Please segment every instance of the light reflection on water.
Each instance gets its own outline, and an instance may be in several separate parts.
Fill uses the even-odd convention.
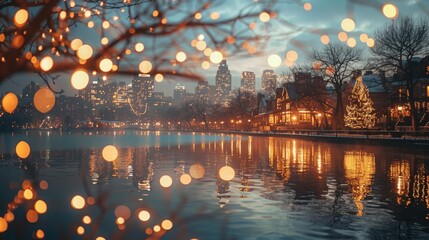
[[[48,205],[48,211],[37,223],[18,225],[25,222],[25,210],[32,207],[24,203],[14,210],[15,218],[4,235],[8,237],[31,236],[37,228],[42,228],[46,236],[54,239],[64,234],[77,237],[76,228],[84,215],[90,215],[95,219],[100,210],[90,207],[81,212],[71,209],[69,203],[74,194],[89,195],[106,200],[106,220],[97,229],[96,234],[117,238],[138,239],[144,237],[145,228],[152,227],[167,218],[174,218],[172,231],[164,232],[166,239],[177,238],[223,239],[228,238],[246,239],[307,238],[377,238],[386,239],[409,238],[424,238],[429,232],[429,203],[428,152],[393,148],[311,142],[282,138],[245,136],[220,134],[148,132],[119,131],[115,132],[60,134],[56,133],[0,136],[2,142],[0,166],[0,210],[2,215],[14,197],[24,179],[31,179],[35,185],[42,180],[48,180],[49,189],[45,191],[37,189],[38,197],[43,198]],[[125,224],[125,231],[115,224],[114,208],[119,205],[126,205],[134,212],[140,208],[150,209],[152,216],[151,222],[142,224],[134,214]],[[21,162],[8,153],[20,139],[28,141],[33,151],[29,159]],[[190,185],[184,186],[178,181],[181,175],[189,172],[190,166],[199,163],[205,168],[205,177],[199,180],[193,179]],[[108,144],[118,145],[119,158],[112,162],[103,161],[100,148]],[[234,167],[236,176],[231,182],[221,180],[216,172],[225,165]],[[162,175],[170,175],[174,180],[171,188],[163,189],[158,182]],[[62,216],[63,222],[57,222],[58,216]],[[25,231],[18,236],[16,229]]]

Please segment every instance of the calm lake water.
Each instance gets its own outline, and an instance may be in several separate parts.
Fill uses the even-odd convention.
[[[0,234],[0,239],[32,239],[43,233],[45,239],[129,239],[159,238],[172,239],[429,239],[429,151],[358,145],[335,144],[270,137],[255,137],[236,135],[175,132],[114,131],[108,132],[32,132],[0,136],[0,215],[10,219],[6,232]],[[21,140],[28,142],[32,150],[29,158],[22,161],[17,158],[14,147]],[[204,169],[204,178],[193,180],[188,186],[179,181],[181,174],[189,173],[191,167],[199,167],[200,175]],[[112,163],[102,159],[102,148],[110,143],[119,149],[119,158]],[[218,169],[227,165],[235,169],[235,178],[229,182],[219,179]],[[84,209],[76,209],[71,206],[71,199],[78,194],[87,200]],[[34,214],[36,200],[43,200],[48,207],[45,214]],[[160,184],[160,178],[166,174],[173,179],[171,187],[163,188]],[[147,221],[138,220],[142,210],[148,211],[151,218]],[[174,224],[168,232],[161,227],[168,228],[162,222],[167,219]],[[32,196],[26,198],[24,189],[30,189]]]

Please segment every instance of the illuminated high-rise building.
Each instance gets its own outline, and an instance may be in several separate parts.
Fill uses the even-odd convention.
[[[173,98],[174,104],[178,104],[182,103],[185,99],[186,94],[186,90],[185,86],[178,83],[175,87],[173,94]]]
[[[276,87],[277,83],[277,77],[276,73],[272,70],[268,69],[266,70],[264,70],[262,75],[261,82],[261,89],[263,93],[270,96],[275,94]]]
[[[247,91],[253,93],[255,93],[255,73],[253,72],[247,71],[243,71],[241,75],[241,85],[240,90],[243,91]]]
[[[228,66],[226,60],[222,60],[220,64],[219,65],[215,79],[216,93],[215,98],[215,102],[220,103],[225,105],[228,97],[230,96],[231,90],[231,74],[228,68]]]
[[[95,80],[94,80],[90,82],[90,83],[87,87],[79,91],[79,97],[83,98],[88,104],[83,107],[84,109],[91,113],[92,116],[97,118],[98,116],[98,111],[107,104],[108,98],[108,94],[106,94],[107,90],[107,83],[106,85],[103,81]]]
[[[56,116],[60,116],[64,119],[69,118],[69,121],[70,119],[79,120],[85,120],[86,117],[91,114],[89,111],[91,109],[85,108],[86,102],[85,100],[80,97],[76,96],[71,97],[63,95],[61,95],[56,98],[55,106],[50,113],[50,115]],[[70,122],[68,123],[71,124]]]
[[[219,65],[216,76],[216,83],[215,81],[216,88],[222,90],[223,92],[227,92],[231,91],[231,76],[226,60],[222,60],[220,64]]]
[[[195,89],[195,96],[197,100],[202,101],[206,101],[210,99],[211,97],[211,93],[210,86],[209,86],[207,81],[199,81],[198,84]]]
[[[132,102],[133,108],[136,112],[141,113],[142,113],[147,110],[146,109],[149,97],[150,98],[151,98],[154,91],[154,78],[147,74],[140,74],[134,78],[132,82],[132,89],[133,93]]]
[[[124,82],[120,82],[118,83],[112,83],[111,90],[111,101],[113,106],[117,108],[121,108],[128,105],[128,99],[131,86],[132,85],[129,85]]]
[[[23,88],[21,98],[25,99],[26,98],[33,99],[34,96],[37,91],[40,88],[38,84],[33,81],[31,81],[30,84],[29,84]]]

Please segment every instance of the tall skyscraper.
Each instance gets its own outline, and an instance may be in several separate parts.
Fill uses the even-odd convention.
[[[79,90],[79,97],[83,98],[88,104],[83,105],[84,110],[90,112],[92,116],[97,118],[98,116],[98,111],[107,104],[108,97],[106,84],[102,81],[94,80],[85,89]]]
[[[221,89],[222,91],[227,92],[231,91],[231,76],[226,60],[222,60],[220,64],[219,65],[215,80],[216,80],[215,84],[217,89]]]
[[[264,70],[262,76],[261,89],[263,93],[268,95],[273,96],[275,93],[277,82],[277,76],[275,72],[273,70],[267,69],[268,70]]]
[[[39,90],[40,86],[36,83],[33,81],[31,81],[30,84],[29,84],[23,88],[21,97],[19,100],[20,105],[25,105],[29,104],[33,102],[33,98],[36,92]],[[35,117],[35,111],[32,110],[35,108],[23,108],[22,111],[26,114],[27,114],[30,119],[34,117]],[[1,93],[0,95],[1,97]]]
[[[132,87],[133,93],[132,104],[133,110],[137,112],[138,113],[142,113],[146,111],[147,109],[148,99],[151,98],[154,91],[154,78],[147,74],[140,74],[134,78],[132,82]]]
[[[114,107],[121,108],[126,107],[128,104],[128,100],[130,89],[130,85],[128,85],[124,82],[120,82],[117,84],[115,84],[115,86],[112,92],[112,103]]]
[[[30,84],[29,84],[23,88],[22,93],[22,94],[21,98],[26,99],[26,98],[30,99],[34,99],[33,98],[38,89],[40,88],[38,84],[33,81],[31,81]]]
[[[222,60],[220,64],[219,65],[215,79],[216,92],[215,101],[219,103],[224,103],[225,97],[229,96],[231,91],[231,76],[226,60]]]
[[[253,72],[247,71],[243,71],[241,75],[241,85],[240,90],[242,91],[246,91],[250,92],[255,93],[255,73]]]
[[[178,104],[182,103],[185,99],[186,94],[186,90],[185,86],[178,83],[175,87],[173,94],[173,98],[174,104],[178,105]]]
[[[85,105],[86,101],[80,97],[68,97],[64,95],[60,95],[60,96],[56,98],[55,106],[54,107],[50,113],[50,115],[56,116],[60,116],[64,121],[68,116],[69,120],[71,119],[76,120],[85,120],[88,115],[92,114],[88,111],[91,109],[85,108]]]
[[[210,88],[207,81],[199,81],[197,86],[195,88],[195,97],[200,101],[205,100],[209,100],[210,98]]]

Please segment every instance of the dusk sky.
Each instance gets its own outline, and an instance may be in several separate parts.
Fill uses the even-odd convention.
[[[381,9],[384,4],[391,3],[397,6],[399,10],[399,17],[410,15],[416,18],[429,16],[429,0],[410,0],[392,1],[370,0],[316,0],[302,1],[298,0],[294,1],[280,1],[270,10],[277,13],[277,17],[267,23],[262,23],[259,19],[255,19],[262,33],[272,36],[262,55],[258,56],[251,55],[237,56],[239,55],[226,56],[232,76],[232,87],[237,88],[240,84],[240,72],[245,71],[253,71],[256,75],[256,88],[260,89],[261,76],[263,69],[273,69],[279,74],[286,72],[291,68],[284,63],[276,68],[269,67],[267,60],[271,54],[278,54],[284,62],[287,52],[292,50],[298,52],[298,58],[295,64],[301,64],[306,62],[306,53],[313,48],[322,48],[321,35],[328,34],[331,43],[340,42],[337,35],[342,30],[341,21],[345,18],[352,18],[356,24],[355,29],[347,34],[356,39],[356,46],[364,51],[366,56],[370,55],[369,47],[358,39],[361,33],[366,33],[371,38],[376,30],[393,21],[384,16]],[[20,95],[20,90],[32,80],[40,82],[38,74],[18,74],[0,85],[0,94],[11,90]],[[155,84],[155,91],[164,91],[166,95],[171,95],[175,85],[179,83],[184,84],[189,92],[193,92],[197,83],[191,81],[177,80],[167,76],[163,82]],[[235,15],[237,10],[253,1],[222,1],[215,9],[220,15],[219,21],[224,17]],[[78,93],[70,87],[70,73],[64,73],[56,82],[55,89],[64,89],[67,95],[73,95]],[[216,65],[212,64],[207,71],[200,68],[195,71],[203,75],[210,84],[214,84],[214,78],[217,69]],[[108,81],[122,81],[131,82],[132,76],[109,75]],[[304,3],[311,3],[311,10],[304,10]],[[88,31],[89,36],[92,31]]]

